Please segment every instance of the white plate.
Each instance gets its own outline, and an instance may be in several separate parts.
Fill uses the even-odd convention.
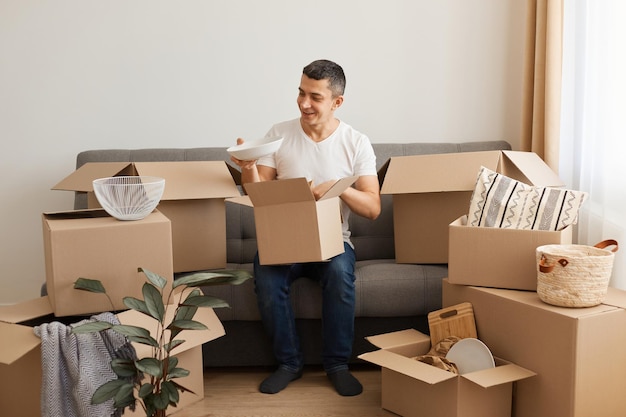
[[[228,153],[238,159],[243,160],[255,160],[261,157],[276,152],[282,143],[283,139],[282,137],[269,137],[245,142],[243,144],[230,147],[227,150]]]
[[[454,344],[447,353],[446,358],[451,362],[455,363],[459,371],[459,375],[491,368],[495,367],[495,361],[488,347],[481,341],[475,338],[464,338]]]

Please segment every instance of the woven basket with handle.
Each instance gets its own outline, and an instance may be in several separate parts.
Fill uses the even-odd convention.
[[[607,293],[613,266],[614,255],[618,248],[617,241],[609,239],[598,243],[594,246],[580,245],[562,245],[556,244],[539,246],[536,250],[536,257],[538,265],[538,271],[537,292],[541,300],[549,304],[565,307],[591,307],[602,303]],[[614,246],[612,250],[606,248]]]

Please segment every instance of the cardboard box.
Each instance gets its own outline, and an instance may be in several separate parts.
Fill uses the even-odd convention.
[[[527,230],[467,226],[467,215],[463,215],[449,225],[448,279],[450,283],[511,289],[537,291],[537,264],[535,254],[537,246],[551,244],[572,244],[572,227],[568,227],[561,231]]]
[[[42,213],[43,236],[47,292],[55,316],[68,316],[126,309],[122,297],[129,296],[141,297],[145,275],[137,270],[142,267],[159,274],[171,282],[173,278],[171,221],[157,210],[141,220],[131,221],[120,221],[110,216],[102,209]],[[79,291],[73,288],[74,282],[80,277],[101,280],[113,302],[113,308],[108,298],[100,294]]]
[[[536,292],[457,285],[443,281],[443,306],[453,305],[466,301],[472,303],[479,336],[490,348],[494,355],[504,357],[537,373],[538,377],[517,382],[515,417],[622,417],[626,408],[626,397],[623,390],[626,385],[626,357],[623,350],[626,345],[626,292],[610,288],[605,303],[595,307],[583,308],[565,308],[552,306],[542,302]]]
[[[52,311],[48,297],[47,296],[10,306],[0,306],[0,382],[0,409],[3,415],[14,417],[30,417],[40,415],[40,397],[42,378],[41,341],[34,333],[31,325],[18,324],[32,319],[51,315]],[[170,414],[204,398],[202,354],[201,348],[202,344],[225,335],[223,327],[212,308],[199,308],[194,319],[206,325],[208,330],[183,331],[180,337],[186,341],[173,352],[179,359],[179,366],[189,370],[191,375],[176,381],[193,392],[182,393],[178,407],[170,409]],[[147,329],[152,320],[143,314],[129,310],[118,314],[119,321],[124,324],[138,324]],[[143,345],[133,344],[140,358],[148,354]],[[124,415],[145,415],[139,406],[134,414],[127,410]]]
[[[382,181],[381,194],[391,194],[393,199],[394,233],[396,263],[448,263],[448,228],[450,223],[467,212],[480,167],[484,166],[505,175],[528,184],[538,186],[563,186],[564,184],[552,170],[534,153],[514,151],[484,151],[392,157],[386,162],[378,173]]]
[[[503,417],[511,415],[512,407],[513,383],[535,375],[533,372],[502,360],[497,360],[495,368],[458,375],[418,361],[413,358],[427,353],[430,348],[430,337],[410,328],[410,330],[395,332],[368,338],[379,350],[362,354],[359,358],[381,366],[382,370],[382,408],[405,417]]]
[[[158,209],[172,221],[174,272],[185,272],[226,267],[226,251],[225,198],[239,196],[240,192],[225,161],[172,161],[170,162],[115,162],[87,163],[58,183],[51,189],[84,192],[88,193],[88,203],[90,208],[99,207],[92,188],[92,180],[99,178],[126,175],[147,175],[165,178],[165,190]]]
[[[322,261],[344,252],[344,245],[339,195],[355,181],[357,177],[349,177],[337,181],[317,202],[305,178],[297,178],[244,184],[244,187],[248,195],[237,199],[231,199],[227,201],[253,206],[260,263],[264,265]]]

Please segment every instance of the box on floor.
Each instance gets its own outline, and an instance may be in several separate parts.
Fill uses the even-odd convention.
[[[336,182],[323,196],[316,200],[306,179],[298,178],[245,184],[244,187],[248,195],[239,198],[229,199],[227,201],[254,207],[254,212],[257,243],[260,263],[264,265],[322,261],[344,252],[342,228],[342,219],[339,195],[355,181],[357,177],[347,177]]]
[[[480,168],[484,166],[492,170],[530,185],[561,187],[565,184],[535,153],[515,151],[484,151],[426,155],[401,156],[390,158],[379,171],[379,177],[382,184],[381,193],[392,195],[393,203],[394,231],[396,263],[448,263],[448,226],[456,219],[468,212],[470,200]]]
[[[537,287],[537,273],[536,250],[537,246],[552,244],[570,244],[572,240],[572,226],[559,231],[510,229],[487,227],[473,227],[467,226],[467,215],[463,215],[449,225],[449,236],[448,277],[449,283],[490,287],[536,291]]]
[[[603,304],[587,308],[567,308],[552,306],[542,302],[536,292],[478,287],[452,284],[444,279],[443,288],[443,305],[448,306],[470,301],[474,308],[476,324],[481,338],[490,348],[495,355],[504,357],[537,373],[537,377],[517,382],[515,417],[622,417],[626,408],[626,397],[623,390],[626,385],[626,358],[622,350],[626,343],[626,292],[611,288]]]
[[[41,340],[35,335],[32,326],[26,323],[30,320],[49,316],[53,313],[47,296],[10,306],[0,306],[0,383],[0,409],[3,415],[14,417],[30,417],[40,415],[42,376]],[[183,331],[180,337],[186,341],[172,352],[179,360],[178,366],[190,370],[190,375],[176,381],[191,391],[182,393],[177,408],[172,408],[171,412],[180,410],[186,406],[204,398],[204,388],[202,354],[202,344],[225,335],[223,327],[212,308],[200,308],[193,319],[206,325],[208,330]],[[122,324],[132,324],[147,328],[155,321],[147,316],[132,310],[118,313],[118,318]],[[139,358],[150,355],[146,346],[133,343]],[[124,415],[143,415],[139,407],[134,414],[127,410]]]
[[[136,175],[155,176],[165,178],[165,189],[158,207],[172,222],[174,272],[185,272],[226,267],[226,239],[225,198],[239,196],[240,192],[225,161],[173,161],[168,162],[95,162],[85,164],[57,184],[51,189],[84,192],[88,194],[88,208],[100,207],[93,192],[92,180],[111,176]]]
[[[145,275],[137,270],[141,267],[159,274],[171,283],[173,278],[171,221],[156,209],[144,219],[132,221],[120,221],[110,216],[103,209],[94,209],[42,214],[43,239],[46,277],[46,288],[54,314],[58,316],[67,316],[126,309],[122,297],[129,296],[141,297]],[[72,286],[78,278],[98,279],[103,283],[111,300],[101,294],[78,291]]]
[[[512,410],[513,382],[534,376],[533,372],[497,358],[495,368],[459,375],[413,359],[427,353],[431,346],[430,336],[421,333],[413,329],[403,331],[389,333],[366,338],[373,344],[381,349],[359,355],[361,359],[381,366],[382,378],[382,407],[392,412],[405,417],[501,417],[510,416]]]

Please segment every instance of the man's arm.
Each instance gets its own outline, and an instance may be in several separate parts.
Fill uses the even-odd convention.
[[[360,216],[373,220],[377,218],[381,212],[380,191],[378,177],[373,175],[363,176],[358,178],[353,187],[348,188],[339,196],[348,206],[352,212]]]

